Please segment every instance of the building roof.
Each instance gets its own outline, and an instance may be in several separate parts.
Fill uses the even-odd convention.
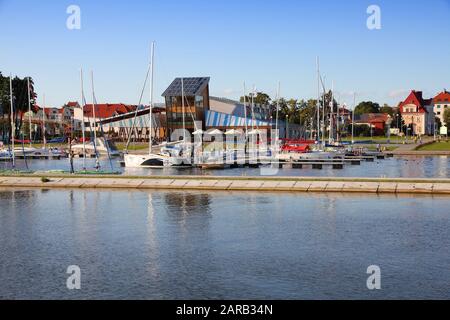
[[[213,100],[229,104],[242,105],[244,104],[238,101],[223,97],[220,97],[210,96],[210,100]]]
[[[362,123],[385,123],[391,118],[389,114],[382,113],[378,114],[372,113],[367,113],[369,114],[364,114],[357,116],[355,116],[355,122]]]
[[[418,91],[412,90],[410,94],[404,101],[400,103],[399,107],[401,113],[405,113],[403,109],[404,106],[412,104],[418,107],[418,113],[426,113],[427,111],[424,107],[432,104],[432,99],[424,99],[423,96],[422,91]]]
[[[95,104],[95,115],[97,119],[102,118],[100,119],[109,118],[118,115],[125,114],[136,110],[137,106],[133,105],[117,104]],[[84,107],[84,117],[93,117],[93,108],[92,104],[86,104]]]
[[[190,77],[188,78],[176,78],[171,84],[165,91],[162,95],[163,97],[174,96],[182,96],[182,79],[183,79],[184,95],[187,96],[191,96],[202,95],[205,88],[208,86],[210,79],[209,77]]]
[[[339,114],[344,115],[351,115],[352,111],[349,109],[345,107],[339,107]]]
[[[450,92],[449,92],[445,90],[444,91],[440,93],[435,97],[434,96],[433,102],[434,104],[441,103],[450,103]]]
[[[50,115],[55,113],[61,113],[62,111],[62,109],[54,107],[52,107],[46,106],[44,110],[46,115]],[[34,112],[42,111],[43,109],[43,108],[37,105],[35,105]]]
[[[66,105],[70,107],[79,107],[79,106],[78,102],[68,102]]]

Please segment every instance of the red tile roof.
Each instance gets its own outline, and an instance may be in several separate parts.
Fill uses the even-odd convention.
[[[44,110],[45,110],[45,114],[48,115],[52,114],[54,110],[57,110],[58,113],[61,113],[62,111],[62,109],[51,107],[46,106]],[[43,110],[41,109],[43,108],[37,105],[35,105],[35,107],[33,111],[36,112]]]
[[[433,102],[434,104],[439,103],[450,103],[450,92],[449,92],[445,90],[444,91],[440,93],[435,97],[434,96]]]
[[[418,113],[426,113],[427,111],[424,106],[431,105],[432,103],[432,99],[423,99],[423,96],[422,91],[418,91],[412,90],[410,94],[404,101],[400,103],[399,107],[401,113],[405,113],[403,109],[403,107],[407,105],[412,104],[418,107]]]
[[[385,123],[391,118],[389,114],[382,113],[378,114],[373,113],[369,113],[369,114],[362,114],[356,122],[363,123]]]
[[[137,106],[133,105],[117,104],[95,104],[95,112],[96,118],[100,118],[103,119],[113,117],[113,116],[127,113],[135,111]],[[84,107],[84,116],[93,118],[93,108],[92,104],[86,104]]]
[[[79,106],[78,102],[69,102],[68,101],[67,106],[72,107],[78,107]]]

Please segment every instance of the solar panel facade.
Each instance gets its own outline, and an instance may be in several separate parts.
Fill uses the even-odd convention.
[[[191,77],[187,78],[176,78],[171,84],[165,91],[162,95],[163,97],[176,96],[182,96],[182,81],[183,79],[184,92],[184,96],[195,96],[202,95],[204,89],[208,86],[210,79],[209,77]]]
[[[167,127],[170,136],[175,130],[183,128],[183,127],[192,132],[198,129],[204,129],[205,116],[205,112],[209,110],[209,77],[203,77],[191,78],[176,78],[161,96],[165,97],[166,105]],[[196,127],[195,123],[203,123],[201,128]],[[183,109],[182,94],[184,97],[184,107]]]

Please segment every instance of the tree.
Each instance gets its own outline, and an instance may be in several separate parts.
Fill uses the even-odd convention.
[[[383,107],[380,108],[380,113],[387,114],[389,114],[392,118],[395,112],[394,108],[393,108],[390,106],[386,104],[384,104]]]
[[[380,107],[378,103],[375,103],[371,101],[362,101],[355,109],[355,115],[360,115],[370,113],[380,113]]]
[[[1,112],[3,115],[8,115],[8,123],[7,128],[11,129],[9,124],[12,116],[15,123],[16,131],[13,135],[17,136],[21,129],[23,121],[23,116],[28,110],[28,78],[21,79],[17,77],[12,79],[13,95],[13,101],[14,111],[12,115],[10,109],[10,77],[5,77],[0,73],[0,98]],[[34,91],[34,81],[30,78],[30,91],[31,108],[34,109],[35,105],[36,95]],[[2,135],[5,136],[5,130]]]
[[[257,92],[256,95],[253,100],[255,104],[259,104],[266,105],[270,104],[271,100],[270,96],[267,94],[263,92]],[[251,94],[250,96],[246,96],[246,101],[247,103],[251,103],[252,99]],[[240,102],[243,103],[244,101],[244,96],[240,97]]]
[[[395,108],[394,110],[393,119],[391,126],[392,128],[396,128],[400,130],[400,132],[403,132],[405,129],[405,123],[399,108]]]
[[[443,125],[440,118],[439,117],[435,117],[435,123],[436,127],[435,128],[436,130],[440,130],[440,129],[442,126]]]
[[[443,122],[447,125],[445,126],[449,126],[450,124],[450,109],[446,109],[444,112],[443,119],[444,121]]]

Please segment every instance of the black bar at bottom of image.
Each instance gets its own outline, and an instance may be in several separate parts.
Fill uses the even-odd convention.
[[[359,319],[363,319],[367,316],[386,316],[386,311],[396,307],[403,315],[414,314],[419,311],[428,310],[435,312],[442,308],[448,309],[449,301],[165,301],[105,301],[95,300],[93,301],[0,301],[0,310],[13,312],[16,316],[23,312],[29,313],[40,312],[50,315],[57,315],[60,319],[64,319],[66,315],[71,317],[76,316],[84,316],[91,310],[97,311],[104,315],[110,314],[119,317],[129,317],[135,314],[143,315],[143,319],[159,318],[166,319],[280,319],[302,318],[312,314],[316,317],[322,315],[332,315],[359,316]]]

